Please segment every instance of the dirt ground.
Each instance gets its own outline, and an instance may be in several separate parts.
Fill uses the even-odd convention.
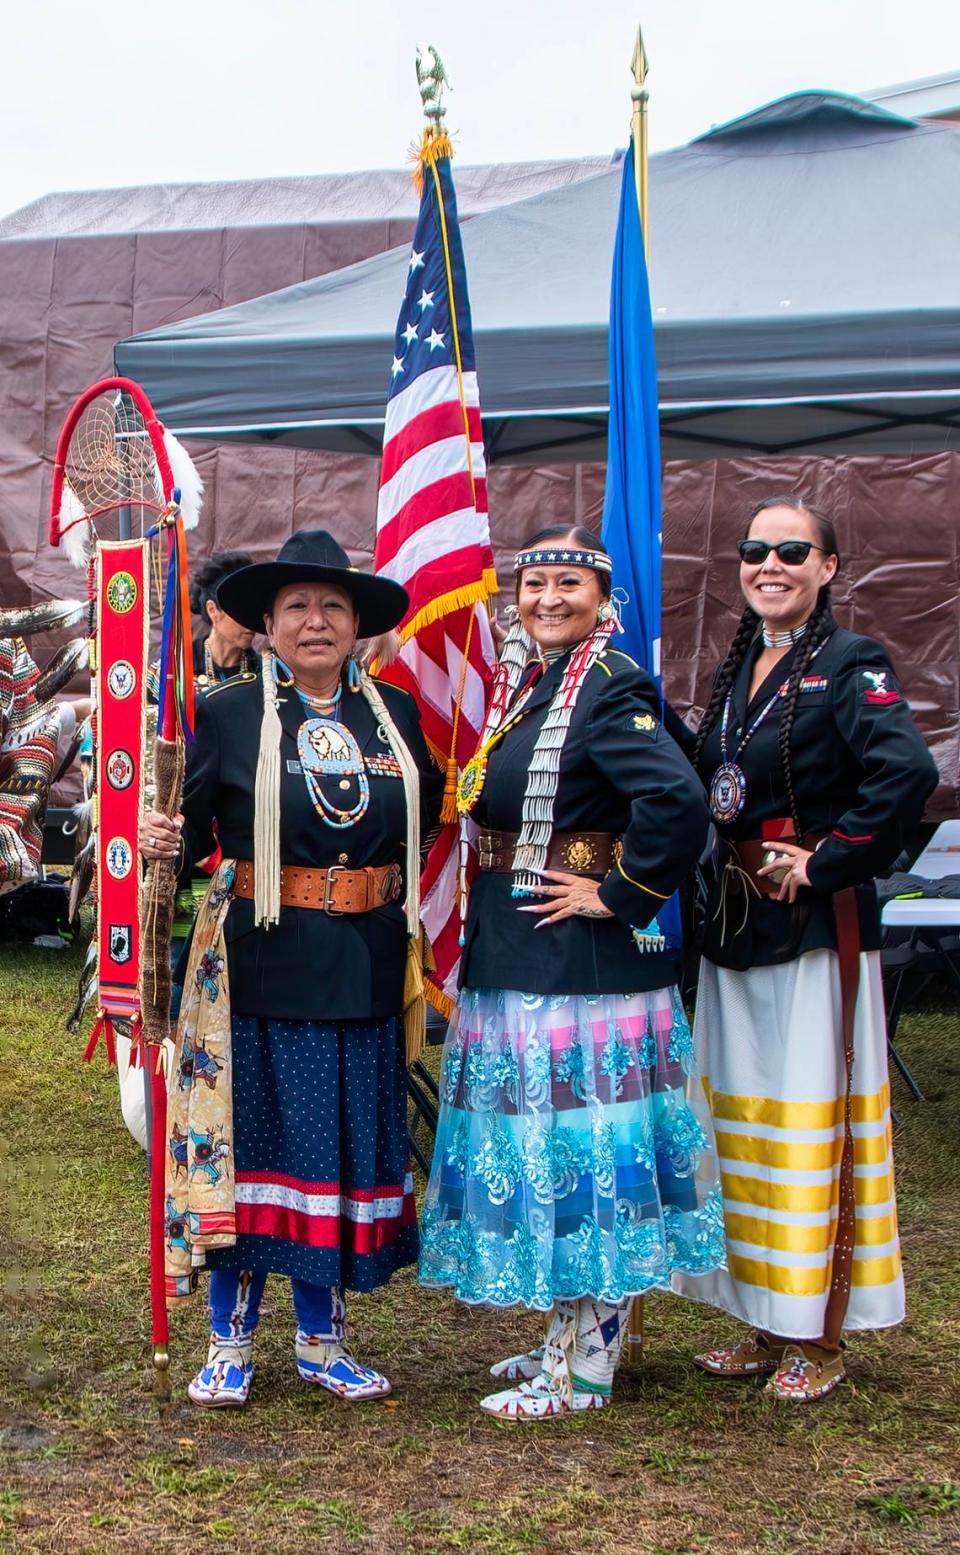
[[[895,1083],[900,1206],[910,1319],[901,1330],[855,1339],[846,1386],[814,1409],[774,1405],[755,1382],[720,1384],[693,1369],[690,1353],[735,1331],[706,1308],[660,1296],[647,1300],[644,1360],[619,1376],[614,1410],[534,1427],[491,1421],[477,1412],[491,1361],[535,1341],[537,1317],[468,1310],[403,1276],[382,1293],[350,1303],[358,1351],[390,1374],[395,1391],[387,1402],[353,1406],[309,1392],[293,1372],[290,1295],[280,1279],[268,1287],[254,1395],[246,1411],[204,1415],[185,1400],[185,1386],[206,1344],[202,1309],[175,1316],[172,1349],[173,1405],[159,1418],[148,1371],[144,1162],[120,1120],[115,1077],[101,1061],[81,1066],[82,1042],[63,1032],[79,955],[0,947],[0,1235],[0,1555],[164,1555],[168,1552],[377,1552],[383,1555],[615,1555],[772,1555],[950,1551],[960,1549],[960,1270],[960,1012],[932,1006],[902,1022],[902,1043],[929,1098],[918,1105]]]

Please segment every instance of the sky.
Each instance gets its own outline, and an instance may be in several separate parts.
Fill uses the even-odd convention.
[[[422,38],[437,47],[451,80],[447,116],[460,160],[471,163],[604,154],[627,142],[630,112],[630,60],[637,24],[641,22],[650,63],[650,149],[664,149],[785,93],[817,86],[852,92],[960,69],[960,4],[955,0],[655,0],[447,0],[441,5],[385,0],[166,0],[163,6],[100,0],[1,0],[4,88],[0,101],[0,215],[51,191],[163,182],[192,182],[402,166],[422,123],[414,67],[416,45]]]

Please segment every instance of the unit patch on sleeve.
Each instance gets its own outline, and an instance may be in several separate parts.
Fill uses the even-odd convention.
[[[634,730],[655,740],[659,729],[659,722],[654,716],[648,713],[642,714],[633,714],[631,723]]]
[[[864,694],[867,702],[874,705],[887,705],[900,701],[900,694],[898,690],[888,687],[886,683],[887,672],[863,671],[863,677],[867,684]]]

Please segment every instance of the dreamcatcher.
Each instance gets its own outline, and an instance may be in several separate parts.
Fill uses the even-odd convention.
[[[76,1029],[95,991],[99,1006],[85,1056],[91,1058],[102,1035],[110,1062],[115,1060],[115,1034],[129,1034],[134,1058],[145,1053],[150,1097],[150,1244],[152,1329],[158,1394],[166,1395],[168,1330],[164,1286],[164,1186],[166,1107],[163,1043],[169,1034],[170,975],[169,950],[177,870],[174,861],[150,862],[143,880],[137,837],[140,816],[149,787],[152,806],[173,817],[180,809],[186,742],[192,738],[193,690],[185,531],[197,523],[203,486],[186,452],[157,419],[143,388],[130,380],[112,377],[92,385],[77,399],[66,418],[57,444],[51,503],[50,541],[86,570],[93,626],[90,650],[93,685],[94,760],[72,895],[78,897],[85,878],[92,880],[97,922],[71,1023]],[[155,678],[149,660],[150,598],[156,599],[162,625],[156,688],[155,736],[148,689]]]

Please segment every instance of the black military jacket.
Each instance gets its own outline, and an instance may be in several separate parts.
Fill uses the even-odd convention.
[[[205,694],[214,685],[224,684],[229,679],[238,678],[239,671],[235,668],[227,670],[215,665],[216,676],[213,682],[209,682],[206,675],[205,650],[206,637],[193,638],[192,649],[192,657],[195,686],[201,694]],[[247,672],[258,673],[261,667],[260,655],[252,649],[246,649]]]
[[[937,770],[904,700],[886,649],[875,640],[837,627],[813,660],[803,679],[792,730],[790,770],[804,832],[826,836],[807,869],[813,889],[801,891],[796,907],[734,892],[722,909],[719,877],[713,885],[706,913],[704,952],[715,964],[738,969],[787,961],[811,949],[837,946],[831,894],[850,885],[858,887],[862,949],[879,948],[880,926],[873,877],[888,868],[917,830],[926,800],[938,782]],[[778,734],[782,703],[777,703],[740,756],[734,756],[743,733],[788,675],[798,648],[791,649],[746,705],[751,675],[762,645],[759,639],[748,654],[735,683],[727,740],[728,759],[735,759],[747,778],[747,806],[731,824],[719,827],[722,864],[724,839],[775,837],[790,811],[778,747]],[[700,756],[699,771],[706,786],[721,761],[721,718],[717,719]]]
[[[525,903],[512,898],[513,874],[479,873],[471,889],[461,983],[543,993],[641,992],[674,983],[678,969],[673,955],[639,951],[630,930],[645,928],[700,856],[708,833],[708,815],[703,791],[683,753],[662,727],[660,700],[652,679],[628,657],[609,647],[587,675],[576,703],[561,760],[554,814],[554,831],[610,832],[622,839],[623,853],[600,885],[601,900],[617,915],[609,920],[574,917],[537,929],[538,917],[518,910]],[[566,657],[548,667],[515,728],[491,751],[485,786],[472,818],[483,827],[519,833],[528,772],[538,733],[567,664]]]
[[[253,900],[234,899],[225,922],[233,1012],[283,1019],[355,1019],[387,1017],[401,1011],[407,933],[401,899],[367,914],[332,916],[321,910],[281,907],[279,924],[266,930],[255,926]],[[196,740],[189,753],[183,801],[186,874],[192,861],[207,856],[218,840],[226,857],[250,860],[254,855],[254,795],[262,713],[260,676],[235,677],[209,692],[197,705]],[[368,770],[371,803],[362,819],[350,829],[334,829],[317,814],[300,770],[296,737],[306,711],[295,690],[279,690],[281,725],[281,862],[311,867],[383,865],[400,861],[405,873],[406,815],[402,777]],[[398,730],[420,769],[423,834],[437,822],[443,781],[427,750],[414,700],[396,687],[377,683]],[[352,731],[365,758],[390,758],[391,751],[363,694],[343,691],[340,720]],[[358,788],[354,777],[349,791],[340,791],[338,777],[324,780],[329,799],[344,807],[356,803]]]

